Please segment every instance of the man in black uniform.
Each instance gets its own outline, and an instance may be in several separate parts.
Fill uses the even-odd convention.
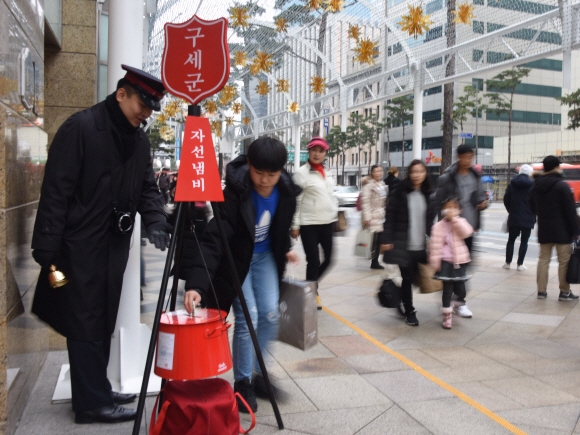
[[[141,214],[150,242],[163,251],[168,245],[171,228],[163,211],[164,202],[156,184],[151,162],[149,141],[141,126],[154,110],[160,110],[159,102],[166,92],[160,80],[142,71],[123,65],[127,73],[118,83],[117,90],[103,102],[73,115],[60,127],[49,150],[32,241],[33,258],[42,266],[31,311],[67,338],[72,388],[72,403],[76,423],[108,422],[112,423],[135,419],[136,412],[118,405],[133,402],[137,396],[113,392],[106,376],[111,339],[117,316],[124,274],[132,241],[132,226],[137,211]],[[69,282],[60,288],[51,288],[47,278],[51,264],[63,272]]]

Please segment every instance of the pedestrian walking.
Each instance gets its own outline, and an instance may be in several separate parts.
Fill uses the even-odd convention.
[[[528,165],[522,165],[517,176],[513,178],[505,192],[503,201],[508,214],[507,222],[509,235],[506,247],[506,259],[503,268],[509,270],[513,258],[515,241],[521,234],[520,244],[517,262],[517,271],[523,271],[527,270],[524,261],[528,246],[528,241],[536,220],[532,207],[531,198],[531,192],[534,183],[531,178],[533,170],[532,166]]]
[[[374,232],[373,247],[373,257],[369,268],[381,270],[385,268],[379,264],[378,260],[380,253],[380,234],[383,230],[384,219],[386,210],[386,206],[387,188],[382,180],[383,174],[382,168],[378,165],[371,166],[371,177],[368,182],[363,188],[361,193],[362,197],[362,209],[361,216],[363,228],[367,228]]]
[[[388,192],[392,192],[398,185],[401,181],[398,177],[399,175],[399,171],[397,166],[391,166],[387,172],[387,176],[384,180],[384,182],[388,189]]]
[[[287,260],[296,264],[298,258],[291,246],[289,231],[296,206],[296,196],[302,191],[293,182],[289,174],[283,169],[287,161],[286,147],[278,140],[264,136],[257,139],[249,146],[247,155],[241,155],[227,165],[226,172],[225,202],[219,204],[223,225],[228,243],[233,254],[237,273],[242,283],[242,288],[261,351],[265,351],[270,343],[277,338],[279,322],[279,284],[283,276]],[[234,390],[240,393],[254,413],[258,406],[255,396],[268,397],[265,383],[256,360],[248,327],[238,298],[230,277],[230,269],[221,242],[215,217],[207,223],[201,243],[201,252],[193,246],[192,252],[184,253],[190,265],[186,275],[184,306],[189,314],[196,304],[228,311],[233,306],[235,321],[232,349],[234,368]],[[247,412],[245,406],[237,399],[240,412]],[[280,398],[281,389],[275,388],[275,394]],[[212,287],[217,293],[217,301],[212,292]]]
[[[326,157],[329,147],[325,139],[320,137],[313,137],[308,145],[308,162],[297,170],[293,176],[294,182],[302,189],[302,193],[297,197],[297,205],[292,224],[292,237],[296,239],[300,236],[302,241],[307,263],[306,272],[306,280],[318,282],[326,272],[331,263],[333,243],[332,225],[338,218],[338,200],[333,196],[334,183],[331,177],[327,176],[323,163]],[[323,251],[324,260],[320,262],[319,244]],[[321,309],[320,297],[316,296],[319,309]]]
[[[439,177],[438,184],[436,191],[435,203],[438,213],[443,201],[447,198],[458,198],[461,210],[461,217],[465,218],[472,227],[475,232],[479,231],[481,224],[481,211],[488,207],[487,197],[482,183],[480,174],[472,168],[474,153],[473,149],[468,145],[463,144],[457,147],[457,161],[446,170],[444,174]],[[464,240],[471,255],[473,247],[473,235],[471,235]]]
[[[161,173],[158,178],[158,185],[165,202],[165,204],[169,204],[170,194],[171,182],[171,178],[169,174],[169,168],[163,168]]]
[[[426,165],[420,160],[412,160],[408,168],[408,175],[395,189],[389,196],[387,203],[384,226],[384,230],[381,236],[381,250],[384,254],[383,260],[386,264],[398,264],[402,275],[401,296],[403,307],[402,313],[406,319],[406,323],[412,326],[418,326],[419,324],[413,304],[412,284],[417,273],[418,263],[427,264],[426,237],[430,235],[436,212],[430,200],[432,192],[432,185],[427,173]]]
[[[135,400],[136,395],[113,392],[107,374],[111,338],[116,322],[125,270],[132,241],[133,224],[137,211],[141,215],[150,242],[163,251],[169,244],[171,227],[167,222],[163,209],[163,199],[156,184],[151,162],[150,143],[141,126],[154,110],[160,110],[159,102],[166,92],[161,81],[143,71],[123,65],[127,73],[117,84],[117,90],[100,103],[70,116],[57,131],[49,151],[32,240],[33,257],[42,268],[33,301],[32,312],[66,338],[70,367],[72,403],[76,423],[86,424],[95,421],[114,423],[135,419],[136,411],[118,406]],[[47,277],[51,264],[63,272],[70,282],[57,289],[50,288]]]
[[[537,267],[537,299],[543,299],[547,298],[547,287],[550,262],[553,248],[555,248],[559,265],[558,272],[560,294],[559,301],[576,301],[580,297],[570,292],[570,286],[566,281],[566,273],[572,250],[571,242],[578,239],[580,232],[573,196],[569,186],[564,182],[559,160],[556,156],[549,155],[543,159],[543,173],[535,174],[534,185],[532,189],[532,205],[534,212],[537,216],[538,238],[540,249]]]
[[[442,219],[433,226],[430,243],[429,264],[437,271],[434,278],[443,281],[442,305],[443,328],[452,329],[452,316],[454,312],[461,317],[471,318],[473,314],[467,306],[465,301],[466,293],[465,283],[469,278],[467,271],[467,266],[470,261],[470,255],[464,239],[474,232],[466,219],[460,217],[461,212],[458,200],[454,198],[444,199],[441,209]],[[452,296],[456,297],[452,306]]]

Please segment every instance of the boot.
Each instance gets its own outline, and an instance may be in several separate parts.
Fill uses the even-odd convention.
[[[442,326],[445,329],[451,329],[452,327],[452,322],[453,308],[451,307],[442,307],[441,310],[443,315],[443,319]]]

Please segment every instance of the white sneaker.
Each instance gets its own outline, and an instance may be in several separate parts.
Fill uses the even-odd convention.
[[[527,268],[523,263],[522,265],[518,265],[517,267],[517,271],[523,271],[527,270]]]
[[[474,315],[473,314],[468,308],[467,305],[463,305],[454,307],[455,312],[458,316],[466,318],[470,318]]]
[[[503,263],[505,264],[501,267],[504,269],[505,269],[509,270],[511,266],[509,263]]]

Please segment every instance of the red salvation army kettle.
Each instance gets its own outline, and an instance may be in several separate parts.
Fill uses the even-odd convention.
[[[191,316],[184,310],[165,313],[161,316],[157,341],[157,352],[154,370],[155,374],[165,379],[180,380],[196,380],[216,376],[226,372],[232,367],[232,360],[227,331],[232,325],[225,322],[226,312],[215,309],[197,308]]]

